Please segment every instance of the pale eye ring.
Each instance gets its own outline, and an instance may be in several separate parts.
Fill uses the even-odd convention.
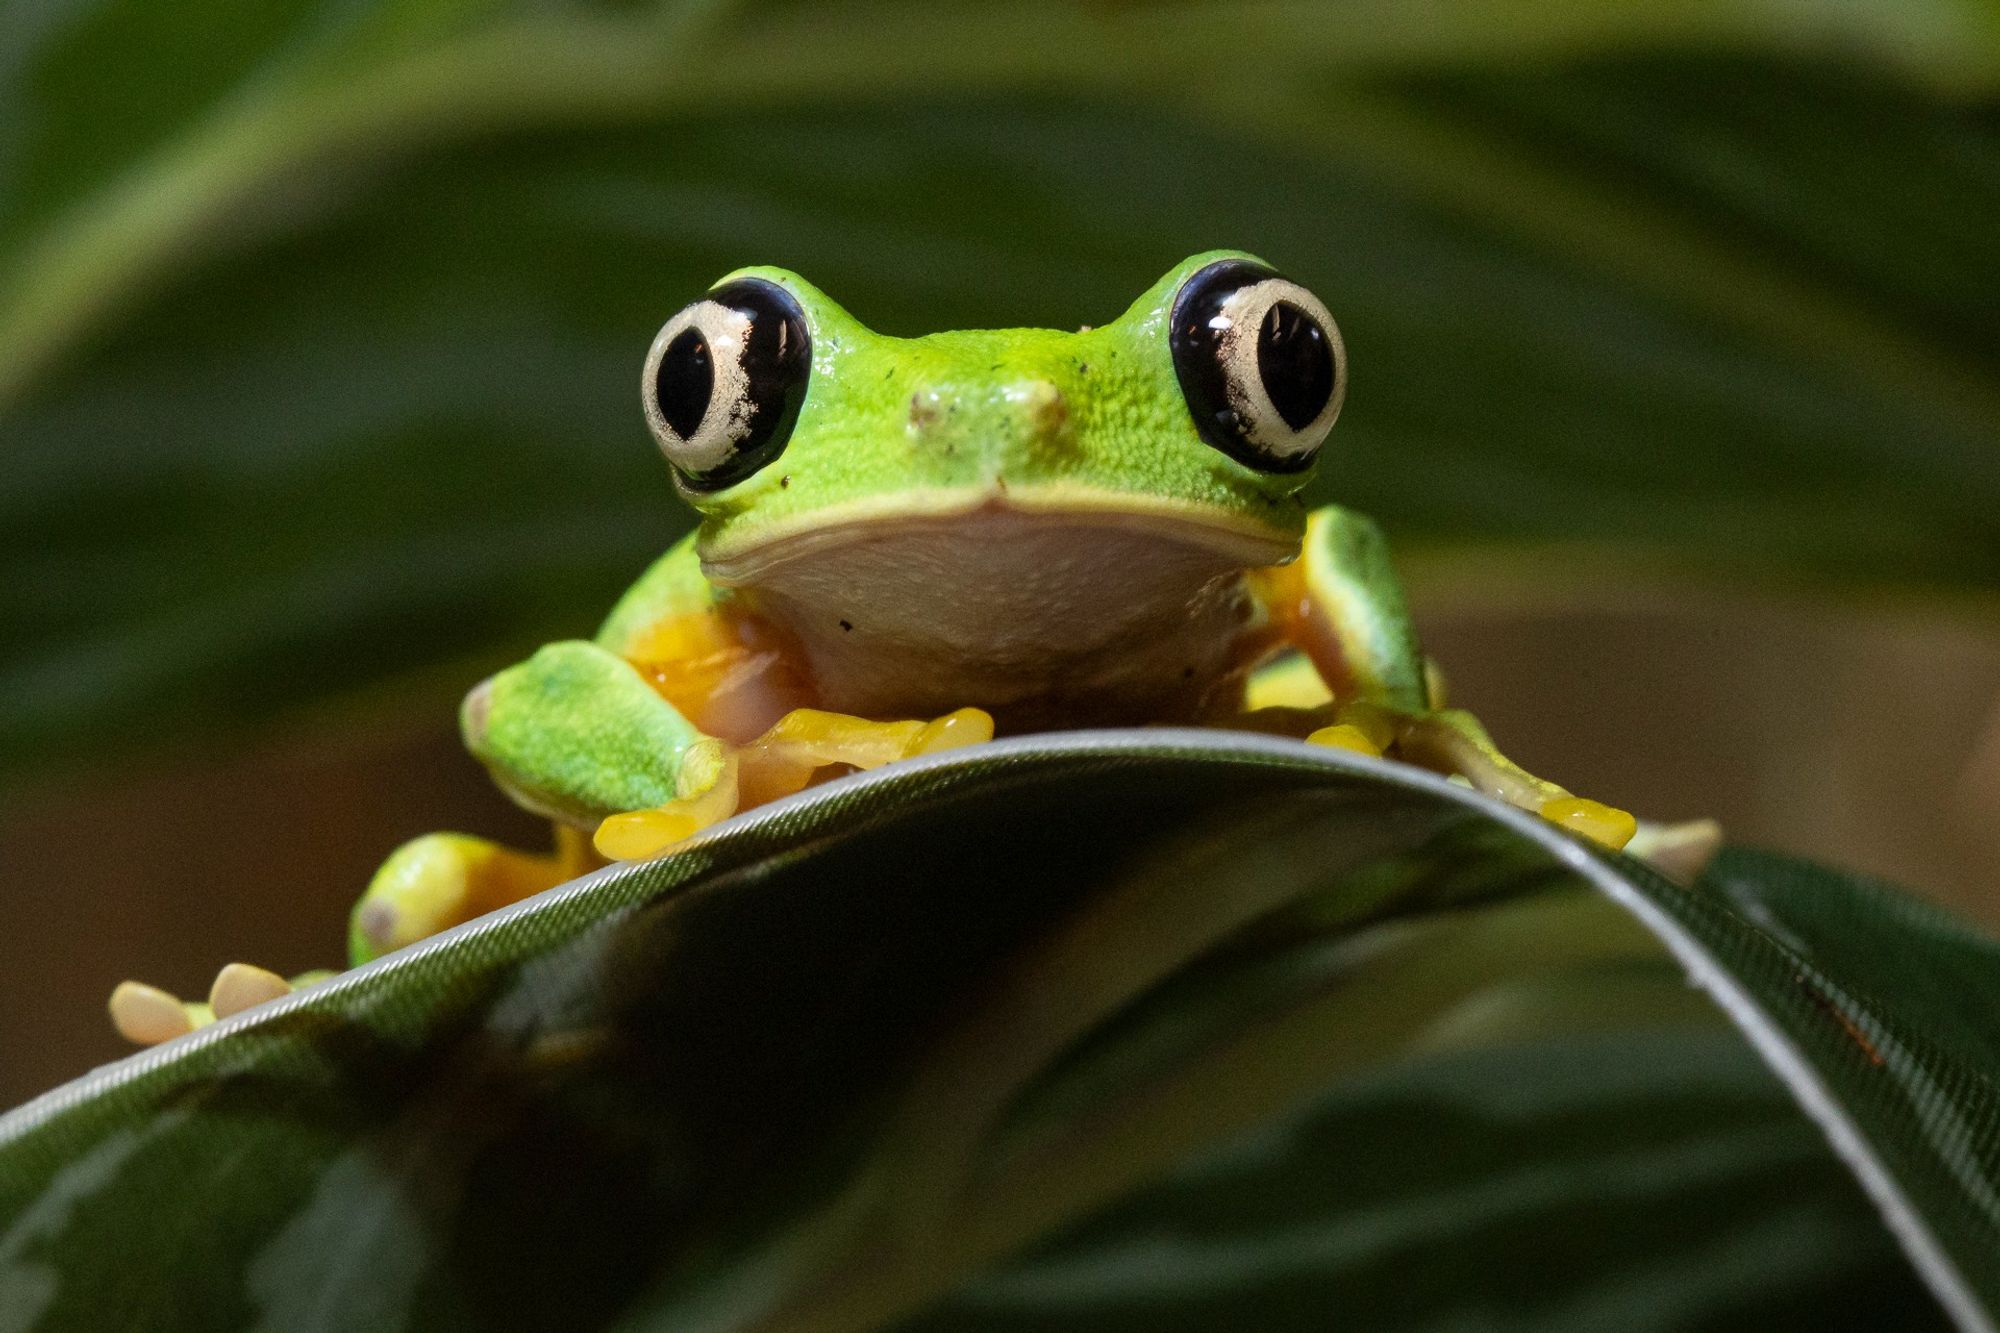
[[[1190,275],[1176,296],[1168,335],[1176,375],[1197,431],[1206,442],[1245,465],[1267,473],[1298,472],[1310,467],[1339,413],[1345,390],[1345,354],[1338,327],[1324,305],[1309,290],[1263,266],[1247,260],[1221,260]]]
[[[683,484],[694,490],[713,490],[739,482],[778,457],[792,432],[810,375],[810,336],[803,311],[788,291],[763,279],[740,279],[719,286],[669,319],[651,344],[642,375],[642,400],[649,428]]]

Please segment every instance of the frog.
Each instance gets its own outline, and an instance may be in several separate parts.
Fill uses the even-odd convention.
[[[1348,349],[1319,296],[1249,252],[1218,249],[1184,259],[1112,321],[1072,331],[1029,327],[893,337],[871,330],[803,277],[776,266],[737,269],[670,317],[652,340],[641,369],[641,411],[678,492],[700,518],[617,602],[593,638],[552,643],[474,687],[460,709],[464,743],[510,799],[552,822],[553,846],[531,853],[465,834],[431,833],[397,848],[371,880],[350,916],[349,965],[358,965],[611,863],[662,856],[731,816],[854,772],[1020,734],[1064,729],[1172,724],[1256,730],[1382,762],[1414,764],[1538,816],[1607,851],[1634,850],[1686,871],[1715,843],[1712,825],[1652,825],[1527,772],[1504,755],[1475,715],[1448,705],[1441,670],[1423,653],[1380,526],[1357,511],[1305,502],[1348,392]],[[200,1002],[134,981],[119,986],[109,1006],[117,1030],[141,1045],[166,1040],[317,981],[232,962]]]

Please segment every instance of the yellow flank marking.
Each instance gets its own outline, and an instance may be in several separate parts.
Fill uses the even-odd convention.
[[[194,1022],[187,1009],[176,997],[156,987],[130,980],[120,983],[110,997],[109,1008],[113,1023],[119,1033],[128,1040],[141,1045],[158,1044],[193,1030]]]
[[[1382,751],[1359,726],[1348,723],[1340,723],[1313,731],[1305,738],[1307,743],[1326,747],[1343,749],[1373,757],[1379,757]]]
[[[1333,696],[1309,658],[1301,654],[1252,672],[1246,684],[1244,707],[1248,711],[1279,707],[1305,710],[1324,706],[1333,701]]]
[[[293,986],[285,978],[268,970],[244,963],[230,963],[219,971],[211,988],[209,1002],[212,1011],[219,1019],[290,993]]]
[[[639,661],[684,663],[737,651],[741,645],[738,638],[720,615],[710,609],[667,616],[649,626],[626,649],[626,656]]]
[[[1634,816],[1623,810],[1581,797],[1566,796],[1551,800],[1541,805],[1538,812],[1542,818],[1613,850],[1622,849],[1637,832],[1637,822]]]
[[[1357,624],[1349,588],[1326,572],[1316,555],[1315,531],[1326,517],[1319,511],[1309,517],[1300,557],[1283,565],[1250,571],[1249,584],[1255,597],[1267,609],[1276,641],[1302,650],[1333,698],[1378,692],[1379,682],[1369,668],[1366,653],[1353,650],[1355,645],[1365,640],[1366,623]]]
[[[804,701],[805,692],[772,633],[753,618],[706,610],[664,617],[626,647],[625,655],[660,695],[705,733],[741,739],[789,706]]]

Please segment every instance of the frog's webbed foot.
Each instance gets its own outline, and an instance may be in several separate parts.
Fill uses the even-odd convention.
[[[183,1001],[163,989],[128,979],[115,988],[108,1003],[114,1027],[126,1039],[141,1045],[156,1045],[333,975],[327,971],[309,972],[289,979],[252,964],[230,963],[218,972],[206,1002]]]
[[[689,747],[683,758],[676,799],[660,807],[612,815],[599,825],[594,841],[598,853],[613,860],[644,860],[737,812],[804,789],[817,772],[835,765],[868,770],[895,761],[991,740],[994,728],[992,717],[978,708],[963,708],[934,719],[883,722],[815,709],[793,709],[762,735],[739,747],[710,737]]]

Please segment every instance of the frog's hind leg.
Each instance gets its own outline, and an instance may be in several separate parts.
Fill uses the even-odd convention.
[[[1629,848],[1680,878],[1697,873],[1720,839],[1713,822],[1643,826],[1625,811],[1582,797],[1524,770],[1503,754],[1474,714],[1445,706],[1442,674],[1420,651],[1380,530],[1361,515],[1330,506],[1311,514],[1300,558],[1291,565],[1260,573],[1255,586],[1282,640],[1303,651],[1327,689],[1327,703],[1300,680],[1296,667],[1270,668],[1252,678],[1247,703],[1305,719],[1309,742],[1376,755],[1386,754],[1464,780],[1475,788],[1609,848]]]
[[[394,852],[377,872],[350,917],[350,963],[357,964],[553,886],[604,864],[590,849],[587,834],[557,824],[554,850],[545,854],[526,853],[469,835],[442,833],[419,837]],[[108,1004],[115,1028],[129,1040],[142,1045],[157,1044],[333,975],[323,969],[290,978],[240,961],[219,970],[206,1001],[185,1001],[164,990],[134,980],[120,983]]]

